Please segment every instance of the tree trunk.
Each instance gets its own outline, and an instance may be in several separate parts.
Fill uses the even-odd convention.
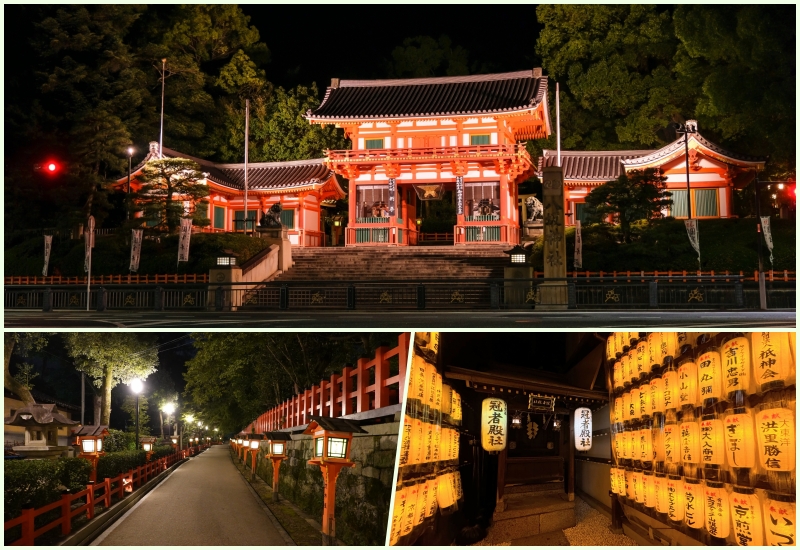
[[[160,408],[159,410],[160,430],[161,438],[163,441],[164,437],[164,426],[163,417],[163,413]]]
[[[111,394],[113,379],[113,368],[106,366],[104,369],[102,391],[102,408],[99,425],[110,425]]]
[[[93,415],[92,419],[93,425],[99,425],[99,420],[101,416],[102,404],[102,399],[101,397],[93,387]]]
[[[27,387],[15,380],[10,373],[10,363],[13,350],[16,344],[16,333],[10,333],[8,332],[4,334],[5,357],[4,388],[10,391],[20,398],[26,405],[36,403]]]

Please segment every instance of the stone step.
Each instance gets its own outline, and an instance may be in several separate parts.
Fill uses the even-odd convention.
[[[529,493],[520,493],[503,496],[506,507],[505,511],[495,511],[492,525],[489,529],[486,541],[490,544],[497,545],[533,535],[562,530],[576,525],[575,510],[575,501],[567,501],[567,497],[563,492],[558,495],[538,495],[534,496]]]

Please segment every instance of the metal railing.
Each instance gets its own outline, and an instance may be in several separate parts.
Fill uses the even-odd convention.
[[[296,310],[357,309],[361,310],[521,308],[556,307],[575,309],[755,309],[759,307],[757,284],[736,275],[722,276],[688,276],[671,279],[641,276],[629,280],[595,277],[544,279],[385,280],[280,282],[236,284],[135,286],[131,285],[108,285],[93,287],[89,298],[89,308],[93,310]],[[37,309],[47,311],[69,309],[86,309],[87,292],[72,285],[5,286],[5,309]],[[775,281],[767,284],[768,307],[795,309],[796,291],[794,282]]]

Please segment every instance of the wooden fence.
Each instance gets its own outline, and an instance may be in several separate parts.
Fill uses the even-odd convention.
[[[208,274],[162,274],[148,275],[126,274],[124,275],[109,275],[93,276],[91,281],[92,285],[111,284],[171,284],[208,283]],[[53,276],[8,276],[4,278],[6,285],[22,284],[41,285],[76,284],[87,285],[87,276],[77,277]]]
[[[244,433],[258,433],[303,425],[309,422],[308,415],[339,417],[381,408],[390,405],[391,386],[397,385],[395,403],[402,403],[406,374],[410,333],[401,333],[398,338],[398,345],[390,350],[387,345],[377,348],[374,359],[361,358],[355,367],[346,365],[339,375],[333,374],[329,380],[324,380],[263,414],[245,428]],[[390,359],[396,357],[398,361],[398,374],[390,376]]]
[[[4,523],[4,531],[21,525],[21,537],[10,544],[16,545],[33,546],[35,539],[52,530],[61,527],[61,535],[65,536],[72,533],[72,521],[84,515],[88,521],[95,517],[95,506],[111,507],[111,498],[124,499],[126,487],[137,488],[181,460],[198,453],[210,445],[204,444],[179,451],[171,455],[155,460],[112,478],[106,478],[102,481],[87,485],[85,489],[76,493],[65,494],[57,501],[37,509],[23,509],[20,515]],[[60,517],[36,529],[35,522],[37,517],[60,508]],[[74,505],[75,500],[81,500],[84,504]]]
[[[614,281],[634,281],[642,277],[659,277],[668,279],[668,282],[678,281],[683,277],[690,277],[699,276],[719,278],[720,281],[724,281],[726,277],[735,276],[741,276],[743,281],[758,281],[758,270],[754,271],[752,277],[744,271],[735,272],[725,271],[688,271],[668,270],[647,272],[641,271],[601,271],[597,272],[583,271],[572,271],[566,273],[568,278],[579,278],[593,277],[608,278]],[[770,282],[779,281],[796,281],[796,272],[787,270],[779,271],[770,270],[764,272],[766,281]],[[544,273],[536,271],[534,277],[544,277]],[[715,283],[715,278],[710,280]]]

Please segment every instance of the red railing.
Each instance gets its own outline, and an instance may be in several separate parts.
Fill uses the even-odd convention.
[[[123,275],[114,275],[92,276],[92,285],[105,284],[171,284],[208,283],[208,274],[162,274],[148,275],[127,274]],[[50,276],[46,277],[40,276],[6,276],[3,284],[10,285],[21,284],[46,285],[87,284],[86,276],[78,277]]]
[[[758,270],[754,271],[752,278],[743,271],[736,272],[711,270],[707,271],[667,270],[665,271],[601,271],[597,272],[583,271],[575,271],[567,272],[567,277],[571,278],[592,277],[608,278],[614,281],[634,281],[642,277],[655,277],[664,278],[671,282],[682,278],[698,276],[713,277],[710,282],[714,282],[718,278],[722,281],[731,276],[741,276],[743,281],[758,281]],[[796,280],[796,272],[787,270],[781,271],[765,271],[765,279],[770,282],[781,281],[787,282]],[[544,272],[535,271],[533,277],[544,277]]]
[[[470,160],[475,159],[512,159],[518,157],[525,159],[530,164],[530,156],[526,149],[524,144],[501,144],[497,145],[479,145],[428,147],[424,148],[406,147],[399,147],[384,149],[326,150],[326,161],[336,163],[372,163],[386,161],[401,161],[406,163],[425,162],[439,162],[454,159]]]
[[[390,350],[386,345],[378,348],[373,359],[359,359],[356,367],[345,366],[340,375],[333,374],[329,380],[324,380],[263,414],[245,428],[244,433],[250,433],[253,429],[257,433],[308,424],[308,415],[336,417],[377,409],[390,405],[390,386],[397,385],[397,402],[402,404],[405,381],[410,333],[401,333],[398,338],[398,345]],[[398,358],[399,374],[389,377],[389,360],[394,357]],[[374,382],[370,384],[371,372],[374,369]]]
[[[20,515],[4,523],[4,531],[21,525],[21,537],[10,544],[32,546],[36,538],[60,526],[62,537],[72,533],[72,521],[85,514],[88,521],[95,517],[95,506],[103,506],[108,509],[111,505],[111,499],[114,495],[119,499],[124,498],[127,486],[131,486],[131,491],[172,466],[178,461],[198,453],[210,445],[198,445],[150,462],[113,478],[106,478],[102,481],[87,485],[86,489],[73,494],[65,494],[57,501],[37,509],[23,509]],[[38,528],[35,527],[35,518],[57,509],[61,510],[60,517]],[[73,509],[72,502],[83,498],[85,503]]]

